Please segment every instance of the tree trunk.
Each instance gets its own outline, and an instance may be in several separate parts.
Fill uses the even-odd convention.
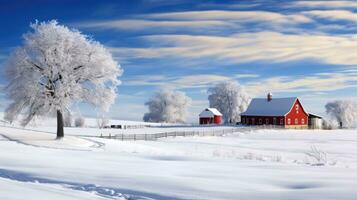
[[[59,110],[57,110],[57,139],[60,139],[64,137],[64,125],[62,112]]]

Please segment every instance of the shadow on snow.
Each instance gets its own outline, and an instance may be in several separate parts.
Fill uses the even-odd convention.
[[[52,184],[56,184],[73,190],[89,192],[93,192],[97,195],[107,198],[114,199],[121,197],[130,200],[149,199],[168,200],[182,200],[182,199],[174,197],[163,196],[163,195],[153,193],[124,189],[108,187],[105,187],[93,184],[86,184],[68,181],[55,180],[46,178],[37,177],[29,173],[20,172],[12,170],[2,169],[0,167],[0,178],[3,178],[21,182],[33,183]]]

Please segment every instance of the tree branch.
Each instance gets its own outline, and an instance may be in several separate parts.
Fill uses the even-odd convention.
[[[38,70],[42,72],[44,69],[42,68],[38,65],[34,63],[30,60],[27,60],[28,63],[32,65],[38,69],[40,69]]]

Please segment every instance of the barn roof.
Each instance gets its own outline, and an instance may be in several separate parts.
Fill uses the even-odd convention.
[[[218,116],[222,116],[222,114],[215,108],[207,108],[199,114],[199,117],[211,117]]]
[[[308,113],[310,119],[311,118],[317,118],[322,119],[323,117],[312,113]]]
[[[265,98],[253,98],[251,102],[247,109],[244,113],[241,113],[241,115],[246,116],[285,116],[291,109],[297,99],[297,97],[291,97],[287,98],[273,98],[273,99],[269,101]]]

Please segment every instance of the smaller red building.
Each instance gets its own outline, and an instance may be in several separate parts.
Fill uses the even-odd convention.
[[[215,108],[207,108],[199,114],[199,124],[221,124],[222,122],[222,114]]]

